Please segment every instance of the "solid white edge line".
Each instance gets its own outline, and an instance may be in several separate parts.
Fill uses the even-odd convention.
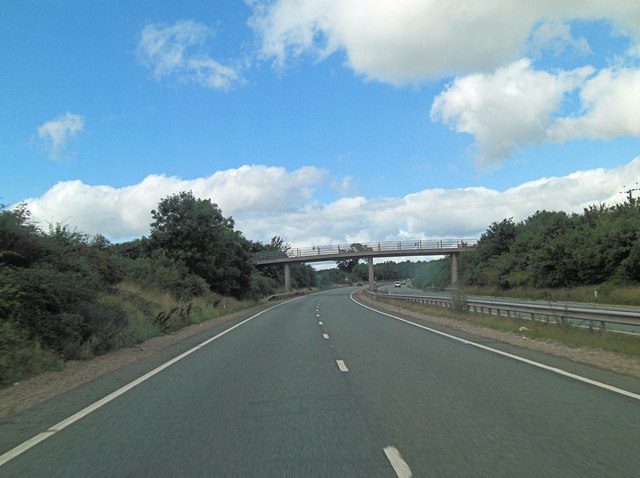
[[[413,476],[410,468],[401,456],[399,452],[396,447],[392,446],[388,446],[383,449],[386,455],[398,478],[410,478]]]
[[[19,445],[11,450],[0,456],[0,466],[27,450],[36,445],[47,438],[56,432],[50,431],[45,432],[41,433]]]
[[[344,360],[336,360],[337,365],[341,372],[347,372],[349,371],[345,364]]]
[[[350,296],[351,300],[363,307],[378,313],[406,323],[429,331],[436,334],[500,355],[544,369],[576,380],[638,400],[640,400],[640,394],[638,394],[597,381],[578,375],[522,357],[461,338],[423,325],[417,324],[413,322],[375,309],[355,300],[352,293]]]
[[[161,365],[126,385],[90,405],[71,416],[52,426],[45,431],[26,441],[1,455],[0,456],[0,466],[1,466],[39,443],[118,397],[143,382],[196,351],[233,330],[268,311],[299,298],[297,298],[277,304],[254,315],[223,331],[215,336],[208,339],[187,351]]]

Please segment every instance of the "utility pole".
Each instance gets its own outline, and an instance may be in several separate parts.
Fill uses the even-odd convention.
[[[622,191],[627,193],[627,199],[629,203],[629,205],[634,206],[635,206],[636,202],[636,200],[633,196],[633,191],[640,191],[640,188],[636,187],[634,188],[630,188],[626,190]],[[635,183],[635,186],[638,186],[638,183]],[[623,186],[624,189],[627,186]]]

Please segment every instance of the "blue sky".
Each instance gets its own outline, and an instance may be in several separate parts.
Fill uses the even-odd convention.
[[[249,239],[267,242],[277,234],[293,245],[446,237],[475,238],[493,222],[509,216],[521,221],[539,209],[580,212],[587,204],[622,201],[624,188],[636,187],[640,170],[640,2],[563,0],[525,4],[504,0],[437,2],[422,0],[383,1],[297,0],[252,1],[104,2],[24,0],[2,2],[0,17],[0,92],[0,203],[10,206],[26,200],[34,220],[43,225],[60,221],[89,234],[102,233],[114,242],[148,234],[150,212],[162,198],[185,189],[216,202]]]

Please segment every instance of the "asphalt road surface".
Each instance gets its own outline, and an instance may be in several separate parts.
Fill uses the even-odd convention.
[[[163,351],[157,357],[126,367],[0,422],[0,477],[57,476],[63,477],[110,476],[304,477],[487,476],[637,477],[640,469],[640,385],[638,381],[582,366],[579,377],[557,373],[556,368],[576,373],[575,364],[522,351],[532,362],[525,362],[491,351],[502,346],[480,338],[471,345],[472,337],[456,340],[373,311],[355,303],[348,294],[355,289],[343,289],[304,296],[269,309],[259,315],[242,317]],[[547,361],[553,370],[535,365]]]

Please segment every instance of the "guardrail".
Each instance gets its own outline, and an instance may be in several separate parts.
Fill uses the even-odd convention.
[[[291,292],[282,293],[278,294],[274,294],[267,297],[267,301],[272,301],[292,297],[304,295],[306,293],[303,291],[293,291]]]
[[[261,251],[253,254],[254,261],[293,258],[315,257],[325,255],[330,256],[334,256],[338,254],[349,254],[351,255],[361,253],[365,255],[378,252],[396,252],[401,251],[414,252],[424,250],[431,251],[441,249],[453,249],[473,247],[477,244],[477,239],[444,239],[440,240],[423,240],[401,241],[377,242],[341,244],[305,247],[301,248],[291,248],[286,251]]]
[[[618,310],[614,308],[592,308],[580,307],[567,304],[540,304],[513,302],[498,302],[485,299],[467,299],[463,297],[441,296],[424,296],[392,294],[367,291],[366,293],[382,298],[422,303],[451,309],[456,308],[476,313],[485,313],[490,315],[505,316],[509,319],[513,313],[517,316],[528,315],[531,320],[540,320],[544,317],[548,318],[552,317],[556,319],[559,325],[566,327],[570,320],[585,320],[600,323],[600,333],[604,334],[606,330],[606,323],[621,324],[640,327],[640,311]]]

